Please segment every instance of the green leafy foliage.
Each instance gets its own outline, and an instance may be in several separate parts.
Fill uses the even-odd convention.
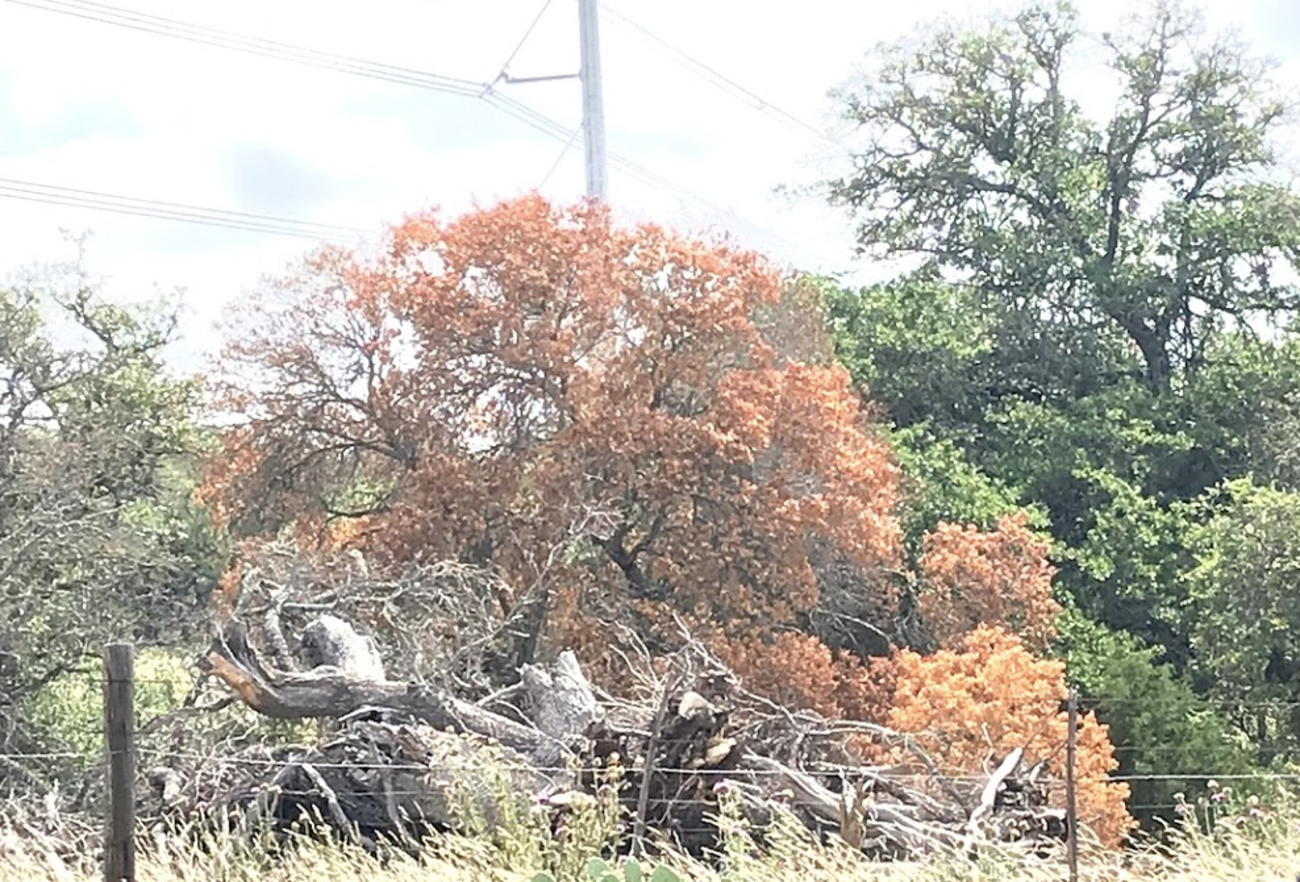
[[[1212,693],[1232,708],[1234,721],[1253,742],[1262,764],[1297,759],[1300,748],[1300,594],[1295,590],[1300,576],[1300,493],[1257,484],[1249,478],[1231,482],[1199,507],[1207,516],[1194,535],[1193,546],[1197,564],[1188,576],[1194,619],[1193,640],[1198,666]]]
[[[1248,774],[1252,767],[1243,737],[1197,695],[1187,680],[1177,674],[1171,665],[1158,662],[1159,651],[1128,634],[1101,625],[1072,609],[1060,617],[1058,650],[1065,659],[1071,676],[1079,686],[1085,707],[1096,711],[1099,720],[1108,725],[1120,765],[1117,775],[1153,777],[1130,780],[1131,798],[1135,816],[1146,819],[1159,815],[1173,821],[1174,794],[1202,789],[1209,771],[1220,776]]]
[[[841,110],[863,135],[849,169],[826,185],[855,222],[862,253],[908,261],[915,268],[891,282],[859,291],[827,290],[825,304],[838,358],[892,419],[898,456],[914,485],[909,536],[945,515],[981,523],[1003,506],[1026,506],[1041,515],[1055,542],[1058,593],[1071,609],[1063,633],[1072,675],[1089,686],[1114,734],[1127,769],[1174,774],[1232,763],[1229,733],[1272,744],[1259,758],[1277,758],[1281,733],[1300,729],[1278,713],[1222,713],[1204,698],[1294,700],[1290,616],[1280,588],[1290,576],[1289,505],[1284,495],[1227,504],[1214,488],[1249,475],[1287,490],[1300,488],[1300,343],[1290,324],[1300,300],[1290,274],[1300,258],[1300,194],[1268,181],[1276,163],[1269,144],[1284,116],[1263,64],[1237,42],[1204,33],[1199,16],[1178,3],[1148,4],[1094,43],[1065,3],[1033,3],[1015,15],[978,25],[936,24],[921,37],[878,49],[873,67],[838,92]],[[1117,100],[1107,117],[1094,118],[1066,91],[1068,66],[1087,41],[1101,48],[1118,77]],[[1146,802],[1168,797],[1160,785]]]
[[[992,350],[989,319],[981,313],[977,299],[965,288],[946,284],[929,274],[904,277],[895,283],[850,292],[825,279],[819,281],[836,356],[872,400],[885,405],[891,418],[900,427],[929,423],[945,427],[964,426],[979,415],[984,403],[981,399],[989,381],[983,362]]]
[[[1002,353],[1000,373],[1038,386],[1047,397],[1114,380],[1116,371],[1133,370],[1152,391],[1163,392],[1197,370],[1207,340],[1225,323],[1276,318],[1296,305],[1295,293],[1275,270],[1295,262],[1300,244],[1300,200],[1289,189],[1259,184],[1259,174],[1273,164],[1269,138],[1282,122],[1282,104],[1266,85],[1264,66],[1231,41],[1204,38],[1198,17],[1175,3],[1157,3],[1101,40],[1111,66],[1120,75],[1119,98],[1109,119],[1092,119],[1063,90],[1066,66],[1084,38],[1074,9],[1064,4],[1037,4],[984,28],[937,24],[923,42],[912,41],[881,49],[877,66],[838,92],[844,116],[860,126],[864,140],[846,175],[828,182],[833,202],[848,209],[857,223],[860,247],[868,253],[926,259],[936,270],[959,273],[993,323],[991,333]]]
[[[84,660],[79,668],[66,672],[44,686],[32,696],[28,712],[30,722],[50,752],[66,755],[57,767],[70,774],[80,772],[100,758],[103,752],[103,688],[101,667],[93,656]],[[193,685],[188,659],[180,653],[159,649],[146,649],[138,652],[135,661],[136,687],[134,693],[134,704],[137,721],[144,725],[154,718],[178,709]]]
[[[889,440],[903,470],[909,496],[904,516],[909,545],[915,550],[923,534],[943,520],[991,528],[998,517],[1020,509],[1019,490],[991,477],[966,454],[973,440],[964,430],[979,424],[989,404],[988,383],[981,361],[991,351],[986,322],[965,290],[925,276],[906,277],[893,284],[851,291],[824,279],[817,282],[836,355],[865,395],[883,408],[894,427]]]
[[[621,867],[622,872],[617,872],[620,868],[611,864],[602,858],[592,858],[587,865],[587,878],[592,882],[681,882],[681,877],[672,869],[664,865],[657,866],[647,874],[638,860],[632,856],[623,861]]]
[[[1300,339],[1293,324],[1285,332],[1263,340],[1250,333],[1220,335],[1208,349],[1206,365],[1183,397],[1187,430],[1204,450],[1214,451],[1219,476],[1234,478],[1250,473],[1263,482],[1273,482],[1288,489],[1300,489],[1300,360]]]
[[[170,316],[145,309],[132,310],[102,301],[81,272],[75,271],[0,290],[0,697],[0,750],[37,746],[47,735],[29,719],[37,711],[61,717],[59,690],[76,690],[68,678],[106,641],[123,638],[158,644],[192,634],[205,613],[206,595],[215,581],[219,544],[202,515],[190,502],[192,457],[202,443],[195,426],[198,385],[167,376],[162,356],[173,326]]]
[[[890,436],[891,444],[902,468],[907,496],[903,517],[907,540],[914,553],[919,548],[922,538],[942,521],[974,525],[986,530],[993,528],[1000,517],[1020,511],[1016,496],[1011,490],[973,465],[961,448],[951,440],[937,437],[927,426],[913,426],[893,431]],[[1045,526],[1044,517],[1033,518],[1034,526]]]
[[[1185,544],[1189,525],[1180,506],[1166,507],[1142,491],[1140,485],[1101,469],[1077,469],[1074,476],[1091,496],[1088,529],[1072,545],[1061,549],[1060,558],[1069,567],[1065,581],[1079,605],[1099,622],[1131,632],[1181,668],[1188,661],[1184,627],[1184,598],[1179,578],[1186,561]]]

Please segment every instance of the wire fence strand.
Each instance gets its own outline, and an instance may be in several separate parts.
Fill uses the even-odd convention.
[[[173,750],[139,745],[136,753],[152,761],[211,763],[253,769],[267,769],[309,765],[317,770],[362,773],[388,771],[439,775],[465,771],[473,766],[469,763],[397,761],[390,762],[330,761],[309,755],[314,747],[303,745],[262,746],[265,750],[282,752],[282,756],[258,756]],[[1114,783],[1212,781],[1221,784],[1239,782],[1300,782],[1300,770],[1293,772],[1262,770],[1254,772],[1198,771],[1108,774],[1104,780]],[[855,779],[862,778],[891,782],[926,782],[936,778],[931,772],[865,766],[796,769],[814,777]],[[731,778],[780,779],[788,776],[788,770],[745,767],[739,770],[656,765],[653,773],[658,776],[720,780]],[[64,750],[60,751],[22,751],[0,752],[0,761],[97,760],[85,751]],[[603,776],[611,771],[610,765],[574,763],[569,765],[541,766],[527,765],[527,771],[554,776],[581,775]],[[989,778],[991,772],[942,774],[943,781],[957,785],[983,785]],[[1049,778],[1048,789],[1064,788],[1064,782]]]

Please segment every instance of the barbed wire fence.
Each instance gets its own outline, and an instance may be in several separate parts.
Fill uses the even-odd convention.
[[[207,705],[197,704],[195,689],[173,678],[135,676],[135,652],[129,643],[105,647],[102,669],[103,693],[102,718],[93,726],[87,725],[75,749],[34,749],[0,750],[0,781],[8,781],[11,799],[25,787],[32,791],[48,777],[33,770],[55,767],[84,769],[78,802],[102,814],[105,879],[133,881],[137,827],[136,800],[143,773],[172,762],[197,766],[214,760],[213,754],[146,740],[160,720],[175,718],[176,711],[215,712],[238,702],[233,698]],[[1300,789],[1300,770],[1262,769],[1252,771],[1181,769],[1155,772],[1126,771],[1109,774],[1105,780],[1132,788],[1126,807],[1134,815],[1175,819],[1223,803],[1226,811],[1235,791],[1265,794]],[[322,773],[404,772],[438,778],[451,778],[464,767],[424,763],[350,761],[343,763],[302,756],[243,755],[220,755],[220,762],[255,777],[292,764],[309,770],[309,779]],[[1160,758],[1188,755],[1186,745],[1113,744],[1116,758],[1139,754],[1148,763]],[[1043,786],[1050,804],[1066,807],[1078,762],[1067,762]],[[734,770],[654,766],[654,775],[721,783],[737,776]],[[1300,700],[1258,699],[1230,703],[1233,712],[1282,715],[1300,709]],[[717,801],[703,797],[651,797],[638,807],[641,811],[680,807],[686,802],[698,802],[701,812],[716,811]],[[872,768],[871,776],[922,789],[932,773],[894,768]],[[992,764],[988,772],[945,775],[947,783],[974,793],[986,784],[999,757],[991,751]],[[1090,696],[1076,707],[1084,710],[1100,702],[1116,707],[1143,705],[1143,699],[1126,696]],[[606,766],[577,767],[535,768],[543,775],[599,775],[608,771]],[[1072,833],[1092,821],[1085,808],[1069,804],[1068,829]],[[743,776],[758,780],[782,774],[774,769],[746,768]],[[389,798],[417,798],[429,791],[399,788],[388,791]],[[149,696],[149,713],[164,705],[174,710],[149,716],[136,702],[139,695]],[[716,827],[678,827],[678,834],[707,834],[716,832]],[[308,798],[318,793],[288,788],[282,796]],[[1259,812],[1268,812],[1267,798],[1256,803]]]

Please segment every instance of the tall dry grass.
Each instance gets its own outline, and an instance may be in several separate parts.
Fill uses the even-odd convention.
[[[544,869],[558,882],[591,882],[586,861],[607,847],[617,831],[607,815],[595,809],[569,826],[564,837],[556,839],[543,824],[517,817],[509,827],[475,835],[440,838],[421,858],[389,853],[380,861],[354,846],[302,835],[280,849],[223,838],[142,841],[138,872],[141,882],[486,882],[531,882]],[[671,852],[660,859],[678,878],[692,882],[839,882],[853,880],[889,882],[944,882],[998,880],[1009,882],[1063,882],[1067,870],[1060,856],[1033,860],[1007,849],[985,847],[976,855],[937,854],[922,862],[879,864],[837,845],[820,843],[792,818],[783,818],[763,832],[761,847],[736,815],[723,815],[725,833],[718,857],[710,865]],[[1271,809],[1201,816],[1195,830],[1170,834],[1163,842],[1117,854],[1090,848],[1080,864],[1084,882],[1293,882],[1300,871],[1300,805],[1281,795]],[[103,875],[89,860],[76,868],[30,841],[0,835],[0,882],[99,882]]]

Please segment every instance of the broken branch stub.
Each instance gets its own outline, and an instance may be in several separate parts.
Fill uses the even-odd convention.
[[[559,654],[554,664],[548,667],[532,664],[524,665],[520,672],[530,718],[540,731],[556,739],[568,743],[589,733],[593,725],[603,720],[604,714],[586,677],[583,673],[575,655],[570,649]]]

